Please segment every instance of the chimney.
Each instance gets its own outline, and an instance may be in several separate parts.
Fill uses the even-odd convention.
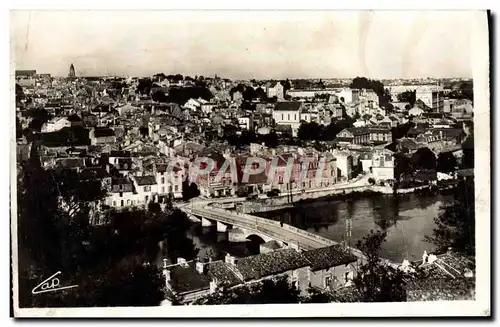
[[[171,275],[170,277],[170,272],[167,268],[167,259],[163,259],[163,273],[165,280],[165,282],[168,289],[170,285]]]
[[[289,248],[290,248],[294,249],[298,251],[299,249],[298,243],[291,241],[293,242],[289,242],[288,244]]]
[[[204,263],[203,263],[198,260],[196,262],[196,269],[200,274],[204,274]]]
[[[424,251],[422,258],[422,264],[426,264],[427,262],[428,256],[427,251]]]
[[[233,265],[234,267],[235,263],[235,258],[228,253],[227,253],[225,257],[225,263],[230,264],[228,265]]]
[[[188,265],[185,259],[183,258],[179,258],[181,257],[177,258],[177,264],[184,268],[186,268]]]
[[[210,293],[214,293],[217,287],[217,284],[215,280],[211,280],[210,283]]]
[[[429,255],[428,259],[428,263],[431,264],[436,261],[438,260],[436,259],[438,259],[436,255],[432,254],[430,255]]]

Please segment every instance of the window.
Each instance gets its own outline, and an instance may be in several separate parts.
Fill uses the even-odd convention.
[[[124,200],[121,200],[121,205],[123,208],[124,204]]]
[[[170,184],[168,187],[168,193],[171,193],[172,191],[172,187]]]
[[[290,114],[288,114],[288,121],[290,121]]]
[[[147,192],[151,191],[151,186],[144,186],[144,191]]]
[[[284,118],[284,114],[281,115],[281,119],[283,122]]]
[[[294,119],[296,122],[297,118],[297,115],[295,113],[294,115]]]
[[[129,204],[130,206],[131,202],[128,198],[127,203],[128,206]]]
[[[165,179],[163,176],[161,179],[161,184],[164,184],[165,183]]]
[[[149,199],[149,196],[145,196],[145,202],[147,203]]]
[[[325,288],[330,288],[331,284],[331,277],[326,277],[325,280]]]
[[[174,187],[174,191],[177,192],[178,190],[178,185],[175,185]]]
[[[113,206],[116,207],[116,201],[113,201]]]
[[[165,187],[163,185],[162,189],[162,193],[165,193]]]
[[[283,182],[283,176],[279,176],[279,184],[282,184]]]
[[[120,192],[119,195],[121,197],[123,197],[123,192]]]

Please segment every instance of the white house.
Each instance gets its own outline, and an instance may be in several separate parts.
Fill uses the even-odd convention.
[[[372,166],[371,166],[373,178],[377,181],[390,180],[394,179],[394,171],[395,165],[394,158],[392,152],[386,149],[381,150],[373,151],[372,158]]]
[[[277,125],[287,125],[291,126],[293,135],[296,136],[301,123],[302,117],[301,117],[303,106],[303,102],[277,102],[274,109],[273,114],[273,119]]]
[[[157,202],[158,188],[155,176],[131,176],[131,179],[134,185],[136,192],[137,205],[146,205],[151,202]]]
[[[250,130],[250,122],[251,120],[249,116],[244,116],[242,117],[238,117],[238,123],[241,128],[248,130]]]
[[[184,107],[189,109],[193,111],[195,111],[199,108],[200,108],[202,103],[200,101],[190,98],[184,105]]]
[[[158,194],[161,200],[168,196],[172,194],[173,198],[182,198],[182,184],[186,177],[186,172],[182,164],[182,160],[179,159],[177,164],[172,163],[168,164],[169,163],[155,164],[155,177],[158,189]]]
[[[353,157],[350,153],[343,151],[334,150],[331,152],[336,159],[337,169],[337,179],[345,181],[350,179],[352,178],[353,164]]]
[[[117,179],[113,179],[112,182],[111,189],[105,201],[106,205],[117,209],[127,207],[133,206],[137,205],[137,198],[134,189],[133,183],[129,179],[125,178],[119,178]]]
[[[201,109],[203,113],[208,114],[212,113],[213,109],[217,106],[216,105],[215,103],[201,103]]]
[[[267,87],[266,93],[268,98],[277,97],[278,100],[283,100],[284,98],[284,89],[283,85],[279,82],[277,82],[271,85],[272,86]]]
[[[54,118],[49,121],[48,121],[42,126],[41,131],[42,133],[46,133],[55,132],[60,130],[66,127],[71,127],[71,123],[67,118],[63,117],[54,117]]]
[[[344,88],[339,92],[335,95],[340,99],[344,98],[343,99],[345,104],[355,103],[359,101],[359,90],[357,89]]]
[[[118,112],[120,116],[122,116],[126,114],[135,112],[141,108],[137,107],[136,107],[130,104],[125,104],[125,105],[117,107],[116,109]]]

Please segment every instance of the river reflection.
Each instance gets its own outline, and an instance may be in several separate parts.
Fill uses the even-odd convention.
[[[272,212],[259,213],[258,216],[280,221],[328,238],[341,242],[345,235],[347,219],[351,219],[351,245],[355,246],[356,242],[373,230],[387,230],[387,241],[383,244],[381,255],[389,259],[399,262],[406,258],[410,260],[416,260],[420,259],[424,250],[431,251],[434,246],[424,241],[424,235],[431,235],[435,226],[434,219],[438,214],[440,206],[451,201],[452,197],[448,195],[421,195],[412,194],[399,196],[385,195],[380,195],[359,199],[352,199],[344,201],[319,201],[308,203],[303,203],[295,207]],[[199,224],[194,224],[188,233],[200,250],[200,258],[223,259],[226,253],[241,257],[259,253],[259,244],[254,242],[240,243],[232,243],[227,240],[227,233],[217,233],[215,226],[203,227]]]

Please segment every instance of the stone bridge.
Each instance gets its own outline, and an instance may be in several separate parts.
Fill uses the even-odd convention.
[[[308,250],[325,247],[338,244],[337,242],[297,228],[287,224],[272,220],[234,211],[213,207],[209,205],[196,205],[189,208],[186,207],[182,209],[190,214],[200,218],[203,226],[212,226],[216,223],[218,232],[228,232],[229,241],[234,242],[244,242],[258,238],[265,242],[271,240],[275,240],[284,245],[297,247],[298,249]],[[353,254],[358,256],[364,258],[361,252],[352,248]]]

